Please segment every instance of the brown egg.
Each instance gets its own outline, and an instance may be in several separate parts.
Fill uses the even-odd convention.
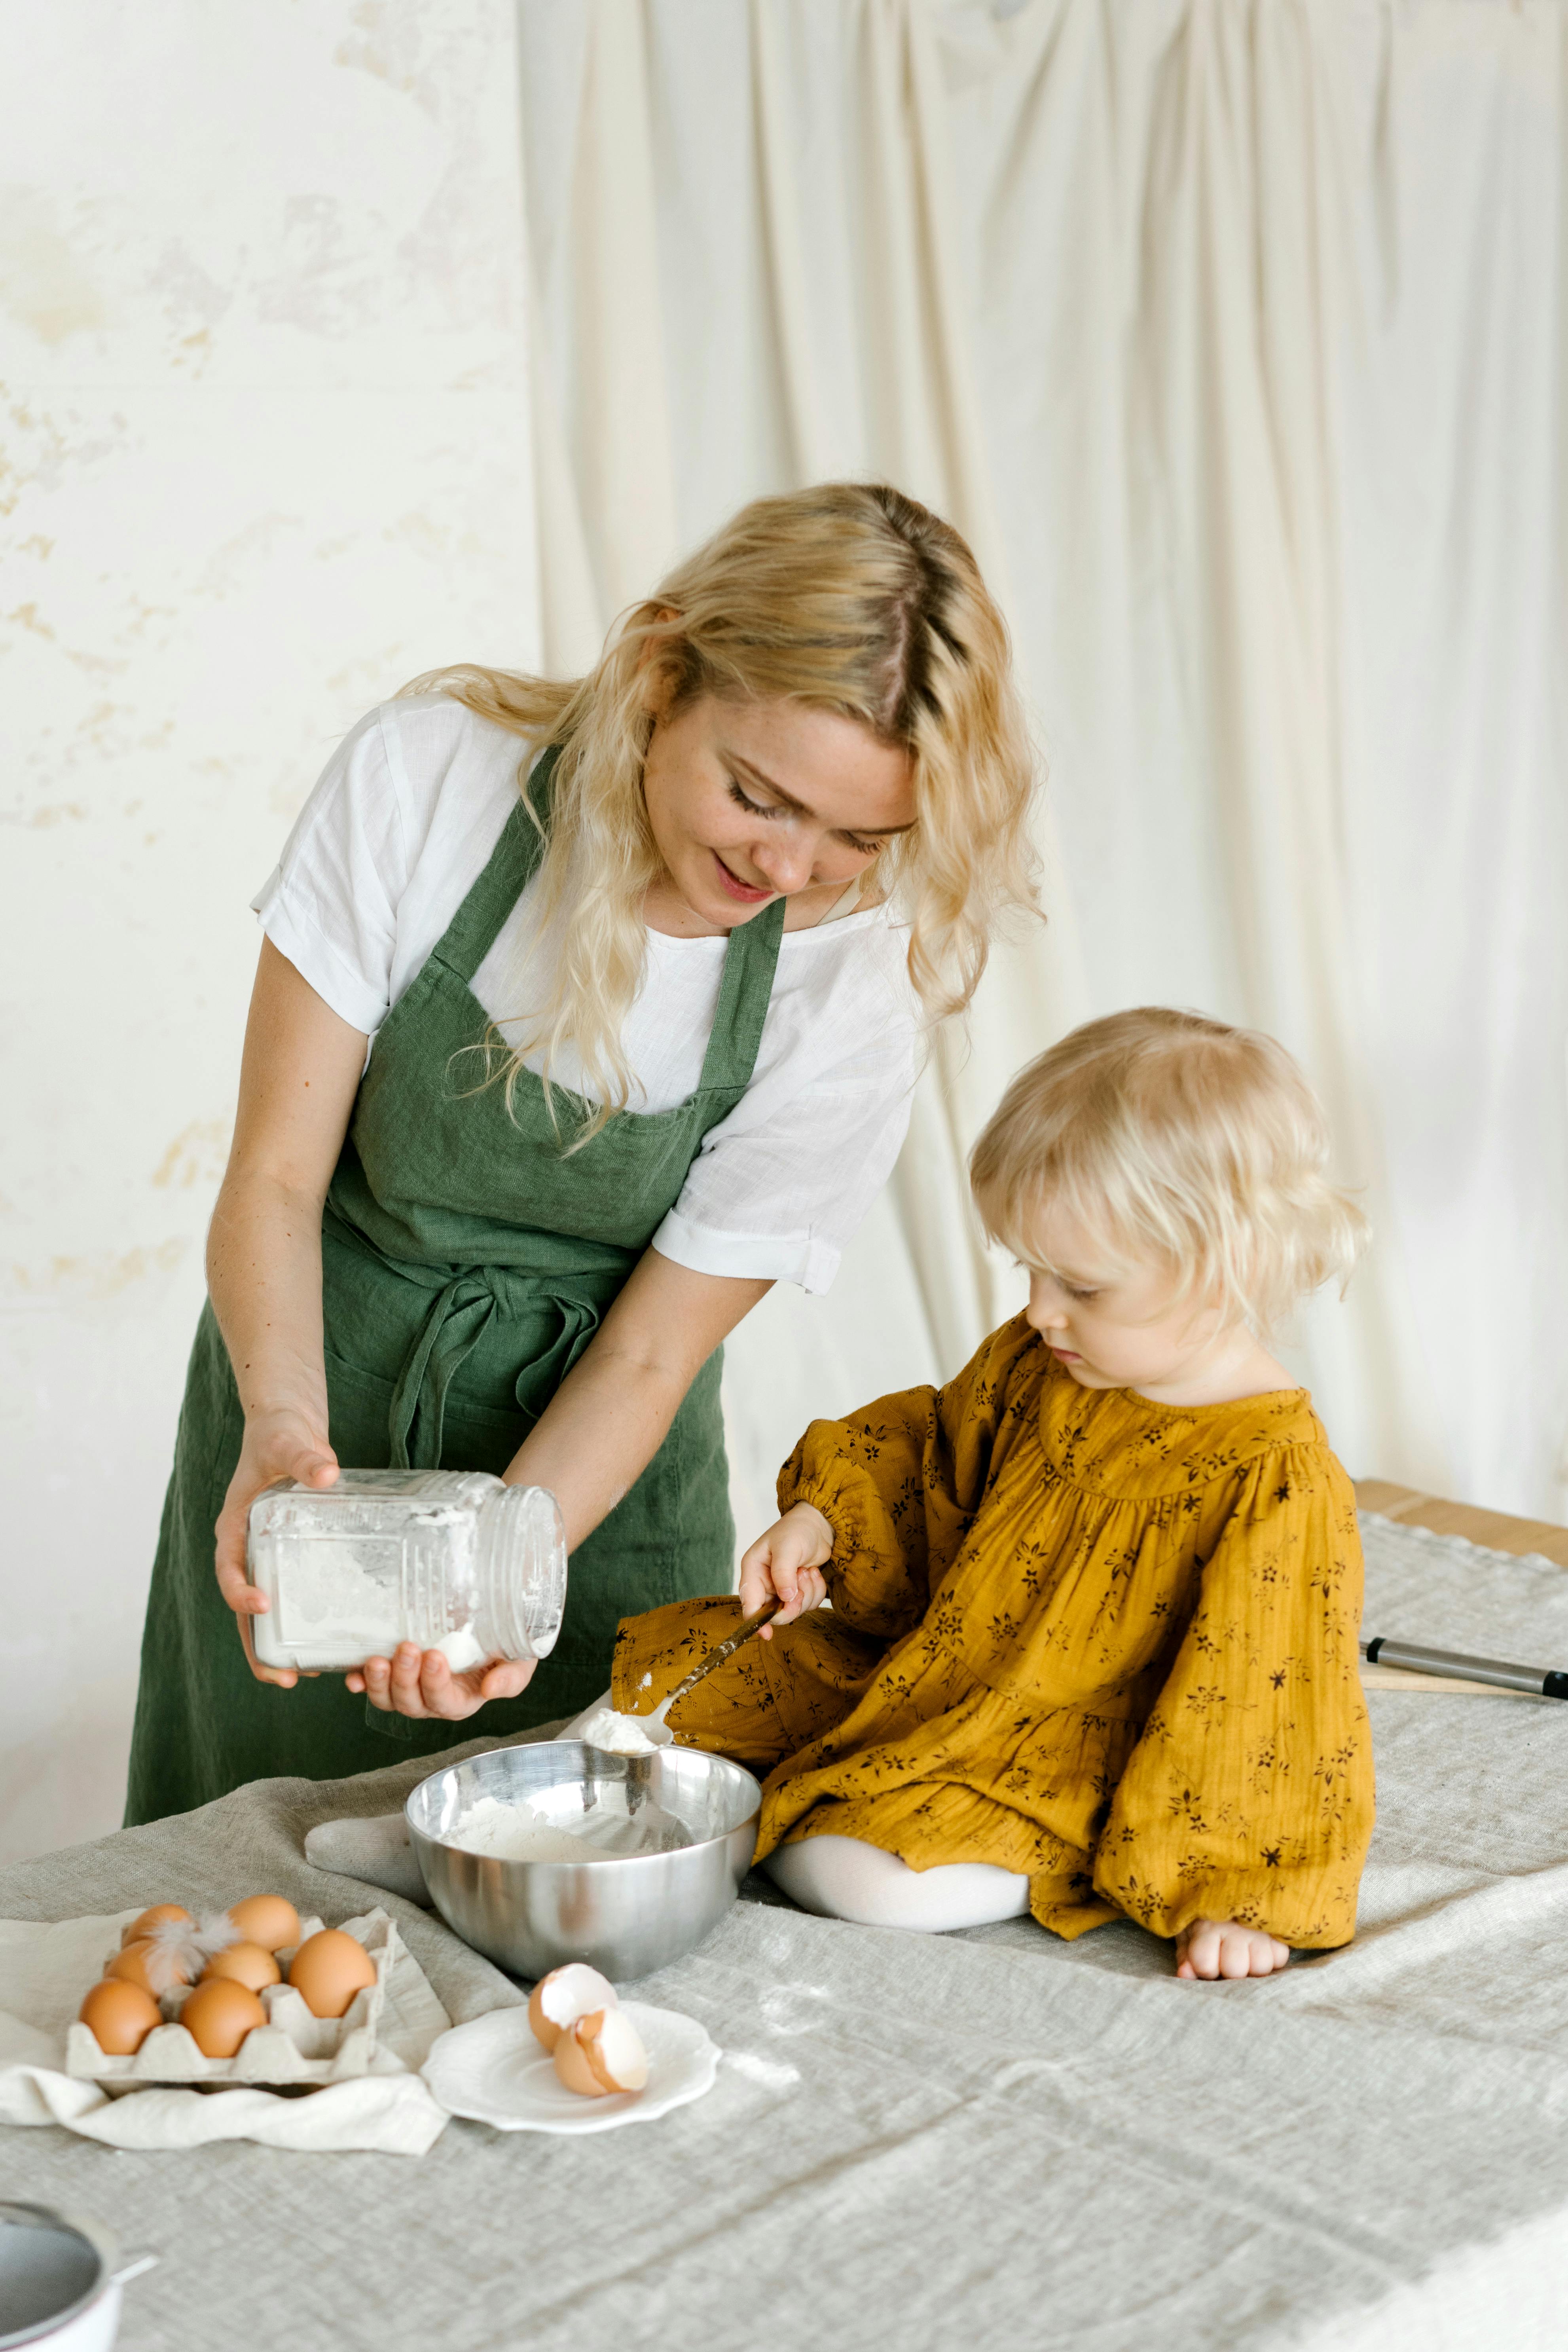
[[[296,1908],[283,1897],[274,1895],[257,1895],[230,1906],[228,1916],[243,1938],[271,1953],[299,1943],[300,1923]]]
[[[342,1930],[325,1929],[307,1940],[296,1953],[289,1969],[289,1982],[299,1990],[312,2013],[321,2018],[342,2018],[358,1991],[376,1982],[375,1967],[363,1946]]]
[[[105,1978],[127,1982],[156,2000],[164,1991],[190,1983],[194,1971],[192,1956],[184,1950],[145,1937],[122,1948],[105,1969]]]
[[[648,2078],[648,2062],[640,2037],[623,2010],[616,2008],[584,2015],[557,2042],[552,2056],[554,2070],[564,2087],[581,2095],[595,2097],[621,2093],[640,2094]]]
[[[207,2057],[225,2059],[234,2056],[249,2032],[266,2023],[266,2012],[257,1992],[231,1979],[216,1979],[197,1985],[185,2000],[178,2021],[188,2029],[199,2050]]]
[[[163,2021],[159,2007],[150,1995],[131,1982],[106,1979],[90,1989],[79,2013],[81,2021],[89,2027],[104,2053],[117,2055],[133,2054],[150,2032]]]
[[[189,1911],[175,1904],[160,1904],[146,1910],[122,1930],[121,1941],[122,1949],[132,1942],[148,1937],[155,1927],[166,1921],[175,1921],[194,1926],[195,1922]]]
[[[255,1943],[240,1942],[225,1948],[208,1960],[198,1981],[203,1982],[216,1979],[234,1980],[258,1994],[265,1987],[280,1982],[281,1971],[273,1955]]]
[[[530,1997],[527,2014],[531,2029],[546,2052],[552,2053],[563,2033],[568,2033],[580,2017],[617,2005],[615,1989],[600,1972],[585,1963],[566,1963],[540,1979]]]

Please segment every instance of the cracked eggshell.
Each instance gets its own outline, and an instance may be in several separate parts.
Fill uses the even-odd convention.
[[[580,2017],[591,2012],[616,2007],[617,1994],[606,1978],[586,1963],[568,1963],[540,1979],[530,1997],[527,2014],[531,2030],[546,2052],[552,2054],[563,2033],[569,2033]]]
[[[640,2093],[648,2080],[648,2061],[637,2030],[619,2008],[592,2012],[578,2019],[569,2033],[563,2033],[552,2056],[555,2073],[564,2088],[588,2097]]]

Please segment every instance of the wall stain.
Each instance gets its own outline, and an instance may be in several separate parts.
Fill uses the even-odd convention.
[[[15,608],[4,616],[6,621],[52,641],[57,633],[38,617],[38,608],[35,603],[29,603]]]
[[[54,1256],[43,1268],[11,1263],[0,1278],[0,1305],[13,1308],[49,1303],[67,1307],[100,1304],[116,1298],[142,1282],[172,1273],[193,1245],[186,1236],[119,1254],[100,1253]]]
[[[0,304],[44,342],[55,346],[75,333],[105,327],[109,323],[106,303],[84,266],[57,226],[49,199],[40,191],[14,187],[8,191],[0,235]]]
[[[168,1189],[189,1189],[199,1185],[216,1184],[221,1179],[226,1160],[232,1123],[225,1118],[192,1122],[171,1142],[151,1181],[154,1187]]]
[[[47,828],[65,822],[87,822],[89,812],[86,803],[73,801],[42,805],[26,812],[0,811],[0,823],[30,829]]]

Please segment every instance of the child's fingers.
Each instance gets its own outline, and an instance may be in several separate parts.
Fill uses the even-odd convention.
[[[742,1558],[738,1595],[743,1617],[752,1614],[774,1595],[775,1590],[771,1569],[771,1549],[765,1538],[752,1547]]]
[[[805,1568],[790,1571],[775,1573],[775,1584],[785,1603],[772,1622],[773,1626],[784,1624],[822,1605],[826,1597],[826,1580],[821,1570],[815,1568]]]

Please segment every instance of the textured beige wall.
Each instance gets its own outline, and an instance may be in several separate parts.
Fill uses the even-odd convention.
[[[0,34],[6,122],[0,236],[0,377],[5,388],[0,691],[4,872],[0,1155],[0,1860],[102,1832],[119,1821],[142,1611],[190,1335],[202,1292],[202,1239],[226,1146],[245,1003],[258,941],[247,905],[338,733],[411,673],[447,658],[537,659],[514,38],[508,0],[13,0]]]

